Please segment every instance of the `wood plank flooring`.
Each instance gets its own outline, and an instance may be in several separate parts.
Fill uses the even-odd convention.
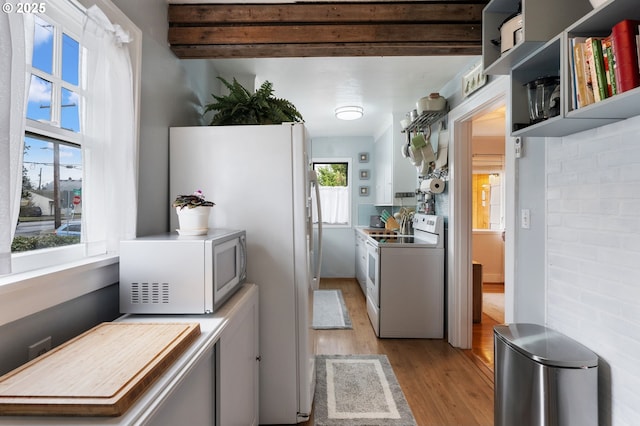
[[[386,354],[392,366],[414,416],[419,426],[436,425],[440,426],[451,425],[493,425],[493,380],[491,371],[472,352],[454,348],[444,340],[434,339],[380,339],[376,338],[366,312],[365,298],[355,279],[323,279],[320,285],[322,289],[341,289],[353,324],[353,330],[315,330],[314,335],[318,354]],[[312,426],[314,423],[312,418],[303,426]]]

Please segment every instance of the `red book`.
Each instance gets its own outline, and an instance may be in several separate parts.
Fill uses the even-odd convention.
[[[632,89],[640,85],[640,72],[638,62],[636,36],[638,33],[638,27],[639,21],[629,20],[623,20],[614,26],[612,30],[612,48],[614,53],[616,66],[615,73],[618,94]]]

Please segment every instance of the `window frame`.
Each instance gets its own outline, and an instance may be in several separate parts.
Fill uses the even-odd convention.
[[[84,15],[79,9],[67,1],[54,4],[49,2],[45,13],[36,15],[55,27],[54,31],[52,76],[27,63],[27,75],[35,75],[46,80],[51,80],[52,85],[51,114],[51,121],[45,122],[26,118],[24,138],[29,137],[45,140],[55,143],[72,145],[82,149],[83,128],[81,119],[79,133],[61,127],[61,97],[60,92],[63,87],[74,90],[84,101],[86,76],[79,70],[78,87],[62,81],[62,50],[63,34],[68,34],[79,42],[79,67],[82,68],[83,57],[86,53],[81,43],[81,36]],[[16,253],[12,253],[12,275],[60,265],[81,260],[87,256],[86,244],[82,240],[80,243],[52,248],[34,250]]]
[[[347,223],[328,223],[323,220],[322,225],[323,228],[351,228],[353,221],[354,204],[353,195],[353,187],[354,183],[352,158],[346,157],[319,157],[315,158],[312,158],[311,165],[312,169],[315,170],[315,164],[347,164],[347,176],[348,204],[349,210]],[[314,225],[317,225],[318,221],[314,221]],[[323,213],[323,219],[325,216]]]

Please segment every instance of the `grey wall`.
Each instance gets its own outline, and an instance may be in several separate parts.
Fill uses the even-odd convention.
[[[545,320],[545,228],[546,224],[545,213],[545,198],[546,188],[544,175],[545,165],[545,141],[541,138],[525,138],[524,143],[524,156],[516,160],[516,199],[515,260],[514,304],[514,321],[544,324]],[[530,229],[523,229],[520,225],[520,213],[522,209],[530,209]]]
[[[143,32],[142,49],[142,73],[140,117],[138,211],[137,233],[139,236],[168,231],[169,226],[168,165],[168,127],[198,125],[203,124],[202,113],[203,94],[209,94],[208,86],[210,79],[202,78],[212,74],[204,61],[181,61],[170,51],[167,41],[167,3],[163,0],[140,0],[133,2],[126,0],[112,0]],[[197,88],[192,86],[191,78],[198,84]]]
[[[369,216],[376,213],[373,203],[375,198],[373,192],[373,180],[359,181],[359,169],[369,169],[373,174],[373,137],[337,137],[335,138],[312,138],[312,157],[317,158],[351,158],[352,175],[352,226],[359,226],[368,225]],[[355,277],[355,234],[352,227],[325,227],[323,231],[323,243],[321,273],[321,277]],[[361,184],[370,185],[370,196],[360,197],[358,189]],[[359,163],[357,155],[362,152],[370,152],[370,159],[368,163]]]
[[[0,352],[0,376],[28,361],[28,346],[51,335],[53,348],[100,323],[113,320],[119,316],[118,303],[118,285],[113,285],[91,293],[0,327],[0,344],[2,348]]]

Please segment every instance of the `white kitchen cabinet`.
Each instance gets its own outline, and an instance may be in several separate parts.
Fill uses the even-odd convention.
[[[410,164],[408,159],[404,158],[401,154],[401,149],[402,145],[406,144],[406,135],[401,133],[400,129],[392,125],[385,133],[375,141],[374,148],[374,171],[375,193],[375,205],[384,206],[403,205],[415,205],[415,198],[403,199],[396,197],[397,193],[411,193],[415,195],[415,191],[417,187],[417,171],[415,167]]]
[[[246,303],[237,311],[223,331],[219,343],[218,373],[219,379],[218,406],[218,425],[231,426],[258,425],[259,407],[259,369],[258,300],[254,298]]]
[[[568,26],[589,12],[592,8],[588,0],[491,0],[483,10],[483,39],[482,54],[484,73],[492,75],[508,75],[513,67],[539,47],[557,35]],[[492,41],[500,39],[500,28],[503,22],[517,12],[520,4],[523,18],[522,35],[522,41],[502,55],[499,43],[497,47]]]
[[[366,266],[367,258],[366,237],[360,230],[356,229],[355,231],[356,245],[355,262],[356,278],[364,295],[366,296]]]
[[[609,0],[608,2],[588,13],[560,34],[533,52],[511,69],[511,88],[512,136],[559,137],[604,125],[640,114],[640,88],[636,88],[584,107],[575,109],[572,104],[570,39],[574,37],[603,36],[610,34],[612,26],[624,19],[640,19],[640,11],[636,0]],[[560,96],[560,115],[532,125],[528,125],[528,98],[525,83],[546,75],[559,75],[561,87]]]

